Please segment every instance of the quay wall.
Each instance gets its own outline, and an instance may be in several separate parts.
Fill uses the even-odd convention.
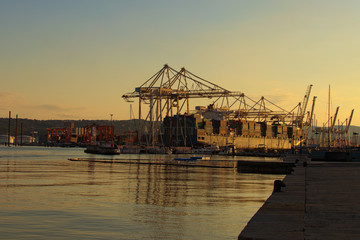
[[[305,202],[305,176],[303,167],[296,167],[294,173],[282,179],[286,186],[285,189],[280,192],[274,192],[267,200],[264,204],[251,219],[238,237],[239,240],[262,239],[282,239],[303,240],[304,238],[303,234],[304,224]]]
[[[309,240],[336,239],[360,239],[360,205],[358,204],[360,196],[360,162],[311,162],[305,159],[306,164],[300,160],[296,165],[293,174],[287,175],[282,179],[286,186],[282,188],[280,192],[273,192],[264,204],[252,218],[238,236],[238,240],[285,239],[305,239]]]

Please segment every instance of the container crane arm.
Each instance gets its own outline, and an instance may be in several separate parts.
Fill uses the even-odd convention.
[[[333,132],[335,125],[338,113],[339,107],[340,106],[338,106],[335,113],[333,121],[331,123],[331,132]]]
[[[314,95],[313,100],[311,111],[309,114],[308,118],[306,122],[306,125],[310,126],[312,125],[312,121],[314,113],[315,104],[317,96],[315,96]]]
[[[345,132],[348,133],[349,131],[350,125],[352,120],[354,109],[352,109],[349,119],[349,121],[346,127],[346,128]]]
[[[308,102],[310,95],[311,89],[313,85],[311,84],[309,85],[308,85],[305,96],[304,97],[301,107],[301,114],[302,120],[305,115]]]

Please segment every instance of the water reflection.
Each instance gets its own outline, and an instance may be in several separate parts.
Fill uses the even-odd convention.
[[[189,204],[196,205],[226,205],[230,202],[239,201],[258,201],[255,195],[260,194],[269,189],[271,180],[265,177],[261,177],[243,173],[243,177],[239,174],[233,172],[228,169],[209,169],[185,167],[164,166],[150,165],[131,165],[129,171],[130,175],[135,168],[136,193],[135,202],[138,204],[152,204],[167,207],[169,206],[174,207],[185,206]]]
[[[66,160],[70,157],[84,157],[83,149],[31,148],[23,148],[23,150],[1,149],[0,168],[0,189],[3,194],[0,200],[0,219],[6,219],[6,224],[0,224],[1,236],[8,239],[47,239],[51,238],[72,239],[84,238],[91,239],[235,239],[247,222],[271,193],[273,180],[280,176],[247,174],[239,174],[231,169],[199,168],[155,165],[124,164],[92,162],[73,162]],[[147,155],[121,156],[138,160],[146,160]]]

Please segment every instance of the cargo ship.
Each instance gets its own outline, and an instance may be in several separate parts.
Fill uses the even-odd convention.
[[[167,147],[179,149],[183,147],[189,147],[193,149],[205,149],[211,152],[220,152],[221,148],[228,147],[243,149],[288,149],[302,144],[306,137],[303,129],[311,126],[312,110],[309,119],[305,119],[306,111],[312,85],[308,85],[303,101],[298,104],[290,111],[285,110],[262,96],[258,101],[248,98],[243,92],[231,91],[200,77],[183,68],[178,71],[165,64],[163,68],[130,93],[126,93],[122,96],[125,101],[132,102],[136,99],[138,103],[138,121],[146,122],[145,126],[139,126],[137,131],[139,136],[138,140],[140,145]],[[190,109],[190,102],[193,99],[213,100],[208,106],[197,106],[194,111]]]
[[[198,147],[217,147],[221,148],[231,146],[238,149],[290,149],[301,144],[305,137],[303,129],[296,126],[283,123],[277,120],[271,121],[264,121],[260,122],[252,120],[238,119],[229,117],[229,110],[222,108],[219,109],[206,107],[196,107],[194,114],[187,114],[165,117],[163,122],[162,129],[163,134],[160,136],[159,141],[162,141],[165,146],[186,146],[195,148]]]

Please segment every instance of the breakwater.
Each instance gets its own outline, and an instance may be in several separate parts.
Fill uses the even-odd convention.
[[[107,163],[128,164],[151,165],[158,165],[188,167],[197,167],[218,168],[236,168],[237,160],[204,160],[188,161],[184,160],[162,159],[120,159],[98,158],[70,158],[67,160],[74,161],[97,162]]]

